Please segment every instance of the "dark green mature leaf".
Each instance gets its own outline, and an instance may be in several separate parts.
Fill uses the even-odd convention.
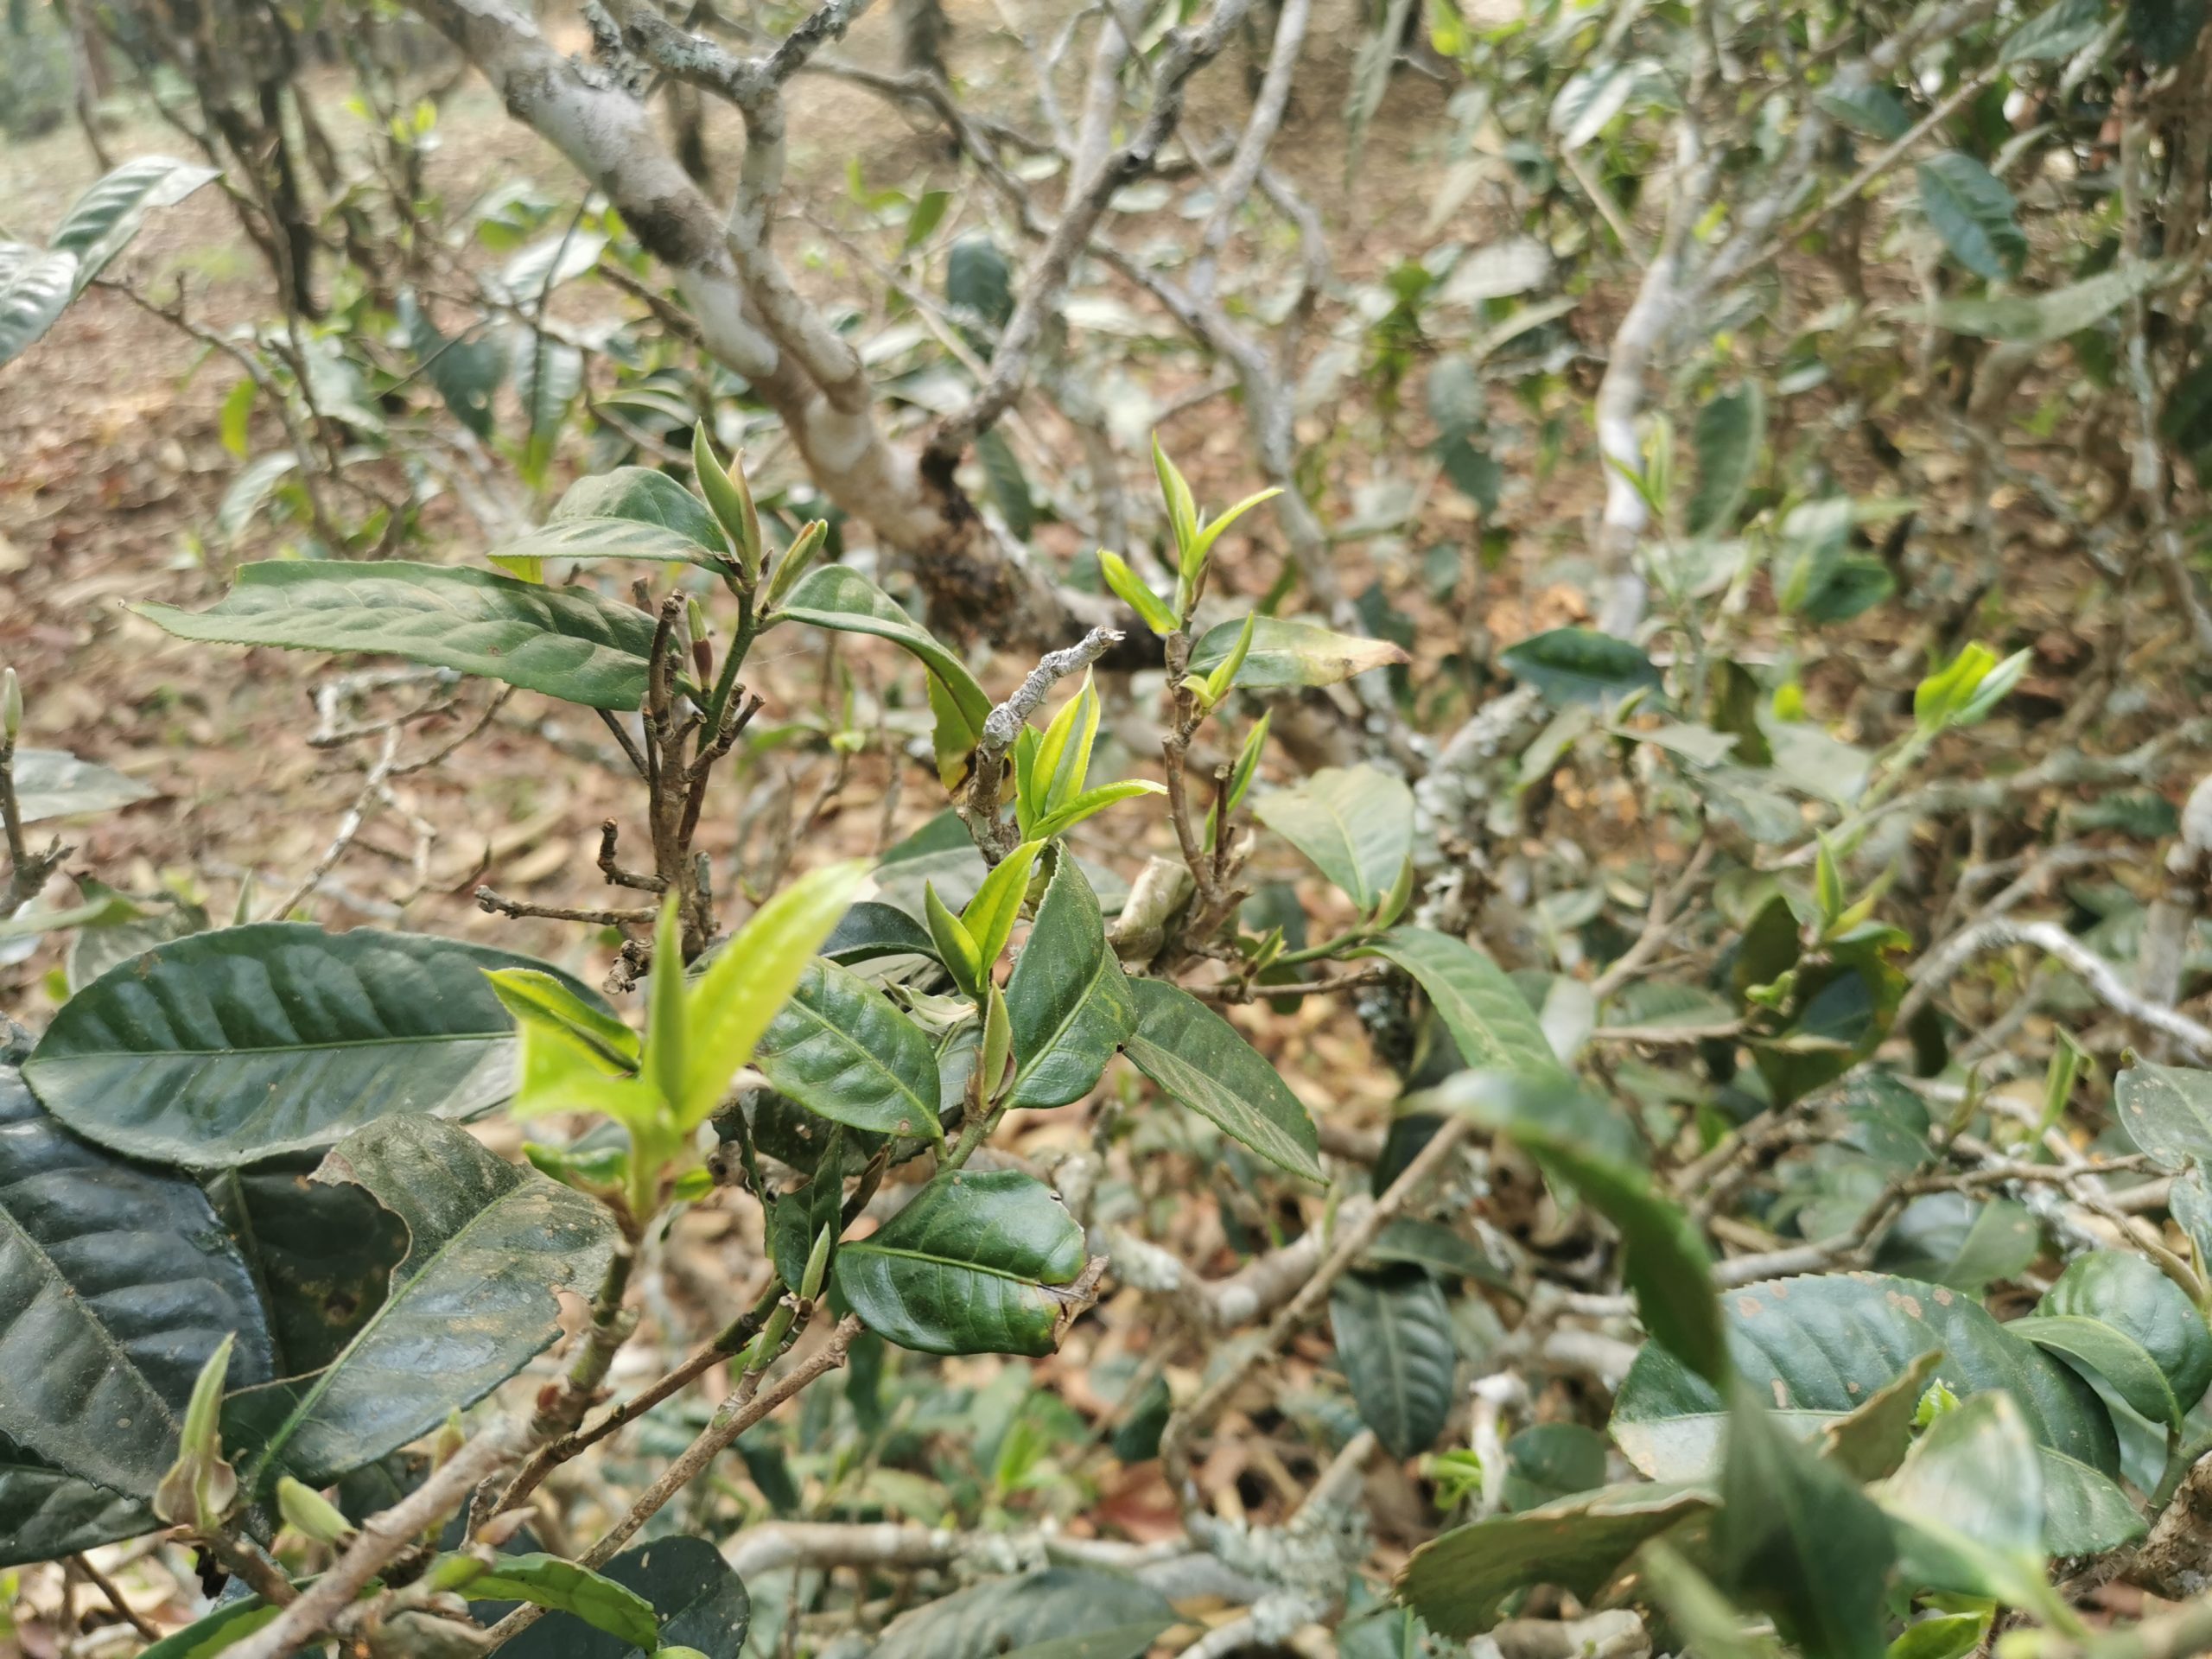
[[[187,937],[117,966],[63,1007],[25,1065],[25,1077],[50,1110],[86,1136],[130,1155],[201,1170],[227,1167],[282,1153],[323,1148],[372,1120],[396,1113],[467,1117],[504,1102],[514,1090],[514,1024],[484,976],[484,969],[520,967],[551,971],[533,959],[449,940],[365,929],[334,936],[306,924],[266,923]],[[556,973],[568,989],[598,1008],[606,1006],[582,983]]]
[[[1382,957],[1411,975],[1428,997],[1469,1067],[1497,1069],[1532,1077],[1556,1077],[1562,1071],[1535,1016],[1510,979],[1490,958],[1465,942],[1427,929],[1407,925],[1395,928],[1357,954]]]
[[[1385,1226],[1362,1258],[1369,1265],[1410,1264],[1422,1267],[1441,1278],[1462,1277],[1510,1291],[1516,1289],[1510,1274],[1481,1249],[1442,1223],[1402,1217]]]
[[[2044,1548],[2052,1556],[2087,1556],[2102,1553],[2142,1535],[2147,1528],[2125,1491],[2109,1476],[2047,1447],[2037,1447],[2044,1496]]]
[[[921,661],[977,737],[993,705],[961,659],[872,583],[850,568],[835,564],[818,567],[802,578],[779,613],[786,618],[837,631],[860,632],[890,640]]]
[[[144,1649],[138,1659],[208,1659],[274,1620],[282,1610],[253,1595],[223,1603],[204,1617]]]
[[[1415,1549],[1396,1577],[1397,1595],[1440,1634],[1465,1641],[1496,1625],[1503,1596],[1532,1583],[1555,1584],[1586,1600],[1596,1596],[1644,1542],[1713,1510],[1712,1489],[1682,1484],[1637,1483],[1608,1487],[1515,1515],[1497,1516],[1446,1533]]]
[[[1942,1359],[1941,1351],[1929,1351],[1903,1368],[1892,1381],[1867,1397],[1849,1414],[1826,1421],[1812,1438],[1820,1455],[1861,1482],[1880,1479],[1895,1471],[1912,1442],[1919,1405]]]
[[[732,554],[728,540],[703,500],[669,475],[652,468],[628,466],[580,480],[567,491],[550,515],[552,523],[615,521],[657,527],[691,544],[692,556],[700,563],[726,563]]]
[[[1305,1109],[1276,1072],[1230,1023],[1189,993],[1165,981],[1143,977],[1128,982],[1135,1002],[1135,1026],[1125,1046],[1129,1060],[1160,1088],[1277,1166],[1312,1179],[1325,1179],[1318,1160],[1319,1134]]]
[[[231,591],[213,607],[196,613],[149,602],[131,607],[179,638],[216,643],[392,656],[540,691],[582,705],[609,709],[635,709],[642,695],[654,623],[646,613],[578,588],[556,589],[480,569],[394,561],[356,564],[328,561],[276,561],[245,565]]]
[[[1081,1099],[1096,1085],[1112,1056],[1136,1028],[1136,1008],[1128,981],[1104,938],[1103,919],[1096,896],[1074,860],[1062,855],[1005,988],[1017,1068],[1008,1100],[1016,1108],[1052,1108]]]
[[[1605,1484],[1609,1457],[1609,1446],[1604,1435],[1577,1422],[1535,1423],[1516,1432],[1506,1444],[1507,1467],[1503,1485],[1503,1507],[1510,1511],[1524,1511],[1596,1489]]]
[[[2205,0],[2126,0],[2126,35],[2149,64],[2160,67],[2176,63],[2189,52],[2203,28],[2207,13]]]
[[[73,995],[120,963],[160,945],[207,929],[211,922],[206,909],[194,903],[158,901],[132,919],[80,927],[72,940],[66,961],[66,976]]]
[[[159,156],[134,158],[111,171],[80,194],[48,238],[50,247],[76,256],[75,289],[80,292],[134,236],[148,210],[179,202],[219,175],[216,168]]]
[[[2043,1579],[2044,1501],[2039,1452],[2009,1395],[2000,1391],[1983,1394],[1938,1415],[1877,1496],[1895,1519],[1905,1586],[2015,1600],[2019,1588],[2037,1596]]]
[[[1570,1132],[1540,1121],[1523,1121],[1511,1131],[1554,1179],[1563,1179],[1619,1230],[1624,1246],[1623,1275],[1635,1295],[1640,1317],[1655,1339],[1715,1387],[1724,1385],[1729,1371],[1726,1338],[1713,1282],[1711,1261],[1697,1227],[1680,1207],[1654,1191],[1645,1173],[1583,1146]]]
[[[2088,1376],[2101,1376],[2132,1409],[2152,1422],[2179,1429],[2184,1410],[2155,1360],[2134,1338],[2093,1318],[2065,1314],[2042,1315],[2015,1321],[2013,1328],[2028,1340],[2072,1362]]]
[[[572,1560],[543,1553],[499,1556],[490,1572],[470,1581],[468,1587],[475,1599],[518,1601],[567,1613],[629,1649],[653,1651],[658,1646],[659,1627],[653,1605],[634,1590]]]
[[[585,358],[580,349],[527,326],[512,331],[510,340],[512,375],[532,457],[546,457],[583,385]]]
[[[273,1372],[269,1335],[249,1272],[198,1188],[184,1179],[130,1166],[81,1141],[40,1109],[16,1066],[0,1064],[0,1433],[45,1460],[127,1497],[149,1499],[175,1454],[181,1415],[201,1367],[225,1337],[235,1334],[230,1375],[244,1383],[264,1382]]]
[[[2180,1171],[2192,1162],[2212,1166],[2212,1071],[2139,1060],[2116,1075],[2113,1098],[2120,1123],[2135,1144],[2166,1169]]]
[[[833,1128],[811,1179],[797,1189],[778,1194],[769,1204],[767,1232],[770,1255],[785,1287],[795,1289],[803,1286],[811,1251],[825,1228],[830,1231],[833,1243],[842,1232],[844,1136],[843,1129]]]
[[[2212,1332],[2185,1293],[2145,1257],[2128,1252],[2100,1249],[2075,1258],[2037,1306],[2035,1317],[2069,1316],[2095,1321],[2126,1337],[2151,1358],[2183,1411],[2192,1408],[2212,1383]]]
[[[887,1626],[870,1659],[978,1659],[982,1656],[1019,1653],[1046,1643],[1122,1631],[1121,1659],[1135,1659],[1147,1649],[1153,1637],[1176,1620],[1173,1610],[1159,1592],[1129,1578],[1097,1568],[1062,1566],[975,1585],[909,1612]]]
[[[584,560],[626,559],[659,563],[680,563],[721,569],[730,562],[710,555],[682,533],[650,522],[622,518],[556,518],[540,528],[491,550],[486,556],[517,577],[535,583],[543,581],[544,561],[561,558]]]
[[[0,1434],[0,1567],[57,1560],[65,1555],[155,1530],[161,1525],[145,1501],[124,1496],[74,1477]]]
[[[1409,663],[1409,654],[1394,643],[1338,632],[1317,624],[1262,615],[1255,623],[1252,643],[1233,680],[1236,686],[1251,691],[1281,690],[1335,684],[1371,670]],[[1242,633],[1242,620],[1210,628],[1194,645],[1189,664],[1191,672],[1205,675],[1226,661]]]
[[[983,433],[976,444],[977,459],[982,464],[988,491],[1009,532],[1018,539],[1027,539],[1042,517],[1022,465],[1001,431],[995,429]]]
[[[1498,662],[1518,678],[1532,685],[1548,704],[1557,708],[1576,703],[1610,704],[1637,690],[1659,690],[1664,683],[1659,671],[1643,651],[1624,639],[1589,628],[1561,627],[1529,638],[1499,653]]]
[[[1876,84],[1833,86],[1815,93],[1815,101],[1826,113],[1857,133],[1888,143],[1903,137],[1913,125],[1912,117],[1890,86]]]
[[[1464,439],[1480,433],[1486,399],[1480,374],[1468,357],[1456,353],[1438,358],[1429,368],[1424,384],[1424,397],[1428,414],[1443,440]]]
[[[357,1186],[326,1185],[310,1179],[316,1160],[307,1158],[276,1160],[248,1168],[219,1171],[203,1184],[217,1216],[246,1261],[267,1307],[280,1377],[320,1370],[336,1357],[382,1304],[393,1270],[407,1253],[405,1226]]]
[[[751,1621],[751,1603],[745,1586],[712,1544],[698,1537],[677,1536],[658,1539],[618,1554],[599,1569],[603,1577],[643,1598],[660,1615],[659,1645],[693,1648],[710,1659],[739,1659]],[[632,1645],[567,1613],[556,1612],[542,1619],[507,1642],[499,1651],[509,1659],[628,1659],[650,1654],[652,1648]],[[499,1609],[471,1609],[496,1615]]]
[[[862,900],[851,906],[818,953],[831,962],[847,966],[888,957],[911,955],[937,959],[937,944],[926,928],[901,909],[880,900]]]
[[[1664,1540],[1656,1540],[1639,1553],[1637,1562],[1637,1585],[1658,1606],[1683,1643],[1682,1651],[1699,1659],[1777,1659],[1778,1646],[1764,1627],[1766,1621],[1751,1619],[1681,1554]],[[1887,1659],[1906,1659],[1892,1648]]]
[[[1325,767],[1290,786],[1271,791],[1256,798],[1253,810],[1258,820],[1292,843],[1350,899],[1362,915],[1371,914],[1391,891],[1412,851],[1414,797],[1402,779],[1368,765],[1348,768]]]
[[[0,367],[21,355],[42,337],[72,298],[78,263],[74,255],[67,251],[51,251],[20,244],[0,242]]]
[[[1624,1112],[1584,1090],[1563,1069],[1548,1073],[1491,1069],[1454,1071],[1436,1087],[1407,1097],[1400,1103],[1402,1113],[1467,1116],[1484,1126],[1536,1145],[1555,1142],[1573,1146],[1625,1168],[1635,1168],[1644,1154],[1643,1143]],[[1414,1121],[1402,1114],[1393,1131]],[[1406,1158],[1427,1138],[1408,1142]]]
[[[876,1234],[842,1244],[837,1255],[837,1290],[868,1327],[901,1347],[937,1354],[1005,1353],[1039,1356],[1052,1351],[1065,1299],[1054,1289],[1071,1283],[1086,1264],[1083,1231],[1050,1188],[1018,1171],[952,1172],[938,1176]]]
[[[484,336],[447,337],[440,331],[411,293],[403,293],[398,299],[398,315],[420,368],[452,414],[481,439],[489,439],[494,428],[493,400],[505,376],[507,354],[498,340]]]
[[[1920,162],[1917,167],[1922,210],[1953,255],[1973,273],[1994,282],[2016,276],[2027,253],[2027,241],[2016,219],[2016,203],[2010,190],[1978,160],[1961,151],[1950,149]]]
[[[1757,472],[1767,427],[1764,397],[1758,381],[1748,381],[1711,399],[1698,413],[1694,430],[1698,480],[1688,509],[1687,527],[1694,537],[1726,534]]]
[[[2068,59],[2094,41],[2103,28],[2104,0],[2060,0],[2019,26],[2006,39],[1999,55],[2001,63]]]
[[[1004,326],[1013,313],[1012,269],[1004,254],[986,233],[972,232],[958,238],[949,251],[945,281],[945,296],[954,306],[964,308],[993,330]]]
[[[224,1437],[245,1491],[262,1494],[285,1473],[317,1488],[409,1442],[505,1380],[558,1336],[556,1288],[594,1289],[613,1247],[613,1225],[606,1210],[578,1192],[498,1159],[465,1131],[428,1116],[385,1116],[348,1137],[326,1160],[317,1179],[357,1184],[409,1227],[409,1255],[393,1273],[385,1301],[335,1361],[321,1373],[233,1394],[225,1403]]]
[[[2011,1278],[2025,1269],[2043,1250],[2041,1230],[2024,1206],[2007,1199],[1976,1200],[1959,1192],[1927,1194],[1909,1203],[1883,1241],[1874,1263],[1880,1270],[1978,1294],[1993,1281]],[[1916,1165],[1922,1147],[1916,1142],[1913,1161]]]
[[[753,1062],[777,1090],[821,1116],[866,1130],[914,1135],[935,1135],[940,1108],[936,1052],[928,1035],[880,991],[847,969],[818,958],[809,963],[794,994],[772,1022],[754,1053]]]
[[[111,810],[152,797],[154,791],[139,782],[106,766],[84,760],[67,752],[25,747],[16,752],[14,774],[21,823],[31,823],[47,819]]]
[[[1162,1624],[1156,1617],[1073,1636],[1056,1637],[1026,1645],[1006,1655],[1004,1659],[1140,1659],[1151,1649],[1154,1643],[1173,1623]]]
[[[2031,345],[2049,344],[2092,327],[2159,281],[2164,269],[2154,262],[2126,262],[2075,283],[2039,295],[1954,299],[1934,305],[1929,317],[1935,327],[1961,334]]]
[[[1716,1582],[1772,1614],[1782,1634],[1806,1651],[1839,1659],[1880,1659],[1884,1652],[1883,1592],[1896,1550],[1890,1522],[1854,1482],[1777,1425],[1756,1393],[1746,1384],[1737,1391],[1720,1477],[1721,1508],[1713,1522],[1712,1540]]]
[[[1962,1399],[1994,1388],[2010,1390],[2039,1443],[2105,1474],[2118,1471],[2118,1448],[2109,1415],[2088,1384],[2064,1365],[1994,1319],[1976,1301],[1943,1287],[1873,1274],[1810,1275],[1730,1289],[1722,1301],[1734,1366],[1753,1394],[1772,1402],[1783,1425],[1807,1433],[1866,1402],[1926,1351],[1943,1351],[1937,1377]],[[1662,1348],[1651,1344],[1639,1354],[1617,1397],[1611,1431],[1636,1466],[1659,1478],[1693,1478],[1713,1466],[1727,1414],[1720,1395]]]
[[[1338,1363],[1344,1371],[1363,1421],[1394,1456],[1402,1459],[1430,1447],[1442,1431],[1453,1401],[1456,1355],[1448,1308],[1436,1281],[1419,1268],[1402,1267],[1374,1272],[1351,1272],[1339,1278],[1331,1294],[1331,1319]]]

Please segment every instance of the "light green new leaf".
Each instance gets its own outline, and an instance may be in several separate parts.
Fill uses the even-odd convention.
[[[1409,663],[1409,653],[1390,642],[1341,633],[1314,623],[1263,616],[1255,624],[1251,642],[1233,683],[1253,692],[1333,685],[1374,669]],[[1187,668],[1194,674],[1209,674],[1228,658],[1243,636],[1245,624],[1241,620],[1221,624],[1209,630],[1194,645]]]
[[[689,1001],[686,1068],[683,1096],[673,1103],[678,1128],[686,1130],[706,1120],[720,1103],[736,1072],[751,1060],[756,1046],[866,880],[870,868],[863,861],[847,861],[811,872],[771,899],[715,956],[693,984]]]
[[[1163,638],[1174,632],[1179,623],[1172,609],[1155,595],[1122,557],[1102,548],[1097,554],[1102,574],[1110,590],[1134,611],[1154,633]]]
[[[1161,979],[1141,978],[1129,982],[1137,1021],[1125,1047],[1128,1058],[1144,1075],[1174,1099],[1205,1116],[1229,1135],[1283,1170],[1315,1180],[1322,1180],[1318,1132],[1306,1111],[1278,1074],[1230,1022],[1182,988]]]
[[[1290,842],[1351,899],[1362,916],[1372,915],[1389,892],[1411,854],[1414,826],[1414,796],[1402,779],[1369,765],[1346,768],[1323,768],[1294,785],[1262,794],[1255,803],[1254,813],[1259,821]]]
[[[1128,779],[1101,785],[1083,791],[1039,818],[1032,828],[1039,842],[1061,835],[1077,824],[1122,801],[1143,796],[1166,794],[1165,785],[1147,779]]]
[[[1024,804],[1033,819],[1083,791],[1102,709],[1092,675],[1088,671],[1077,693],[1064,703],[1040,736],[1029,775],[1031,786]]]
[[[979,945],[961,918],[938,897],[933,882],[925,882],[923,897],[925,917],[935,947],[934,953],[948,969],[958,988],[969,997],[979,998],[993,963],[984,958]]]
[[[877,1232],[839,1248],[836,1283],[839,1293],[868,1328],[902,1347],[935,1354],[1002,1353],[1039,1356],[1053,1351],[1058,1319],[1067,1303],[1056,1288],[1071,1284],[1086,1263],[1083,1231],[1048,1186],[1016,1171],[962,1171],[941,1174]]]
[[[991,869],[963,912],[960,920],[973,944],[983,973],[987,975],[1007,944],[1030,884],[1031,872],[1045,844],[1040,838],[1020,844]]]
[[[731,466],[726,469],[715,454],[706,421],[694,424],[692,450],[694,470],[702,494],[731,547],[735,550],[740,566],[748,582],[757,582],[763,568],[764,545],[757,511],[743,467],[742,451],[734,456]]]
[[[634,1142],[652,1140],[664,1108],[660,1093],[639,1071],[641,1052],[637,1036],[609,1014],[604,1020],[576,1019],[531,983],[526,973],[493,973],[486,976],[503,1005],[515,1018],[518,1046],[517,1084],[509,1111],[517,1120],[526,1121],[550,1113],[590,1110],[605,1116],[628,1130]]]
[[[356,564],[333,561],[278,561],[245,565],[231,591],[212,608],[194,613],[150,602],[131,607],[173,635],[204,642],[391,656],[538,690],[572,702],[607,709],[635,709],[642,696],[654,626],[652,617],[578,588],[555,589],[488,571],[392,561]]]

